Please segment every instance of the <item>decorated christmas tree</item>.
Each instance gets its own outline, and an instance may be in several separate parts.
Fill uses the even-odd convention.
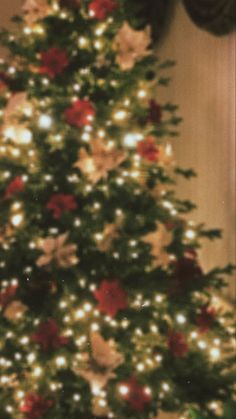
[[[163,70],[174,63],[159,61],[154,54],[150,28],[136,18],[126,0],[26,0],[21,17],[15,17],[15,32],[1,31],[1,44],[9,49],[9,57],[0,63],[0,112],[1,133],[0,156],[0,332],[0,415],[1,419],[60,419],[66,417],[72,419],[114,418],[118,419],[173,418],[231,418],[225,407],[233,398],[233,335],[232,316],[221,303],[219,296],[224,285],[223,275],[232,273],[232,265],[204,272],[199,263],[198,251],[203,238],[214,239],[220,235],[219,230],[209,230],[190,221],[189,214],[195,205],[176,198],[175,187],[179,175],[190,178],[195,172],[179,168],[174,159],[171,145],[178,133],[177,105],[158,102],[158,91],[169,82]]]

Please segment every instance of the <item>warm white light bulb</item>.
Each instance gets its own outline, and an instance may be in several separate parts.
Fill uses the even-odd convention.
[[[129,133],[125,135],[123,142],[123,144],[127,147],[132,148],[134,148],[138,145],[136,144],[143,139],[143,136],[141,134],[135,133]]]
[[[12,226],[19,227],[23,220],[23,215],[21,214],[16,214],[11,217],[11,223],[14,225]]]
[[[40,116],[38,122],[39,127],[43,129],[50,129],[52,125],[52,118],[48,115],[44,114]]]

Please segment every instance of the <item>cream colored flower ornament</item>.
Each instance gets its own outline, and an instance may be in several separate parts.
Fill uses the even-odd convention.
[[[106,386],[109,380],[116,377],[114,371],[117,367],[123,363],[123,356],[117,351],[115,342],[113,340],[105,341],[101,335],[96,332],[92,332],[90,336],[91,350],[92,348],[91,355],[85,352],[82,365],[76,369],[76,373],[82,376],[85,380],[89,382],[91,389],[101,389]]]
[[[168,265],[170,256],[166,250],[165,248],[171,244],[173,238],[171,232],[169,232],[163,224],[158,223],[156,226],[156,230],[147,234],[147,235],[142,238],[142,240],[146,243],[151,245],[151,255],[154,257],[153,264],[156,268],[160,266],[164,267]]]
[[[98,234],[96,238],[97,244],[98,249],[103,252],[104,252],[108,251],[111,247],[114,240],[119,237],[120,233],[119,234],[119,229],[121,225],[121,223],[114,224],[110,223],[105,225],[103,233],[100,235]]]
[[[17,115],[18,112],[22,112],[25,107],[29,106],[29,104],[27,100],[27,96],[25,92],[19,92],[17,93],[12,95],[8,101],[7,105],[4,111],[4,123],[6,124],[11,121],[12,118]]]
[[[65,233],[57,237],[48,237],[43,240],[40,247],[44,254],[38,258],[37,263],[36,261],[37,266],[41,267],[49,265],[55,263],[59,267],[64,268],[68,268],[74,265],[79,261],[76,255],[77,246],[74,244],[66,244],[68,237],[68,233]]]
[[[14,301],[13,301],[9,304],[7,306],[5,310],[4,311],[4,317],[11,321],[16,321],[20,320],[23,316],[27,309],[27,305],[26,307],[21,301],[16,300]]]
[[[47,0],[26,0],[22,8],[25,15],[25,20],[27,24],[32,25],[39,20],[44,18],[50,13],[51,9]]]
[[[84,148],[80,149],[79,153],[78,160],[74,165],[74,167],[79,168],[83,174],[85,174],[92,183],[96,183],[103,178],[107,177],[109,171],[116,169],[125,159],[126,157],[124,152],[117,150],[114,146],[110,146],[103,143],[101,139],[96,139],[91,142],[91,153],[89,154]]]
[[[134,67],[135,63],[141,60],[150,54],[152,52],[149,48],[152,41],[151,38],[151,29],[148,25],[145,30],[134,30],[126,21],[118,32],[114,40],[114,49],[117,53],[116,61],[124,72],[125,71],[130,70]]]

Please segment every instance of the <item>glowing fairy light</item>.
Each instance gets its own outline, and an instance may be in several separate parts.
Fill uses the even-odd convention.
[[[143,136],[141,134],[135,133],[129,133],[127,134],[126,134],[123,140],[123,144],[127,147],[131,148],[135,148],[137,145],[137,143],[143,139]]]
[[[61,368],[66,366],[67,362],[66,363],[66,358],[62,356],[58,356],[55,361],[57,367]]]
[[[42,368],[38,366],[36,366],[33,371],[33,376],[36,377],[40,377],[42,374]]]
[[[26,35],[30,35],[32,33],[32,29],[28,27],[24,27],[23,30],[24,34]]]
[[[221,352],[219,348],[215,347],[213,347],[212,349],[211,347],[210,354],[211,358],[214,362],[215,361],[219,360],[221,356]]]
[[[140,97],[141,99],[146,97],[147,96],[147,92],[144,90],[140,90],[137,95],[139,99]]]
[[[184,315],[180,314],[179,313],[176,317],[177,322],[180,324],[185,324],[186,322],[186,317]]]
[[[88,39],[84,37],[80,37],[78,41],[79,47],[84,48],[88,46]]]
[[[185,232],[185,237],[190,240],[192,240],[196,238],[196,232],[193,230],[190,229]]]
[[[114,115],[114,119],[118,121],[122,121],[126,118],[127,114],[125,110],[119,110],[121,111],[117,111]]]
[[[19,227],[22,223],[24,218],[22,213],[21,215],[20,213],[18,214],[14,214],[11,218],[11,223],[14,225],[12,226]]]
[[[127,386],[123,385],[122,385],[120,386],[119,387],[119,392],[122,396],[126,396],[129,392],[129,388]]]
[[[38,121],[38,125],[40,128],[48,130],[49,129],[52,127],[52,119],[49,115],[43,114],[39,117]]]

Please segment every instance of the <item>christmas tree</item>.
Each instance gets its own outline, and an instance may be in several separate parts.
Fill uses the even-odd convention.
[[[189,214],[195,205],[176,198],[175,187],[178,176],[192,178],[194,171],[178,168],[173,156],[171,142],[178,134],[177,106],[156,100],[160,87],[168,85],[169,80],[163,72],[172,62],[162,62],[154,55],[150,27],[142,27],[126,0],[26,0],[21,17],[14,17],[15,32],[1,31],[1,42],[9,51],[9,58],[0,62],[1,115],[0,176],[0,284],[1,330],[0,353],[0,419],[18,418],[35,419],[46,418],[60,419],[66,416],[71,419],[114,418],[118,419],[173,418],[230,418],[228,402],[233,401],[233,318],[217,297],[225,285],[223,277],[234,269],[231,265],[206,272],[200,267],[198,253],[203,238],[214,239],[221,233],[189,221]]]

